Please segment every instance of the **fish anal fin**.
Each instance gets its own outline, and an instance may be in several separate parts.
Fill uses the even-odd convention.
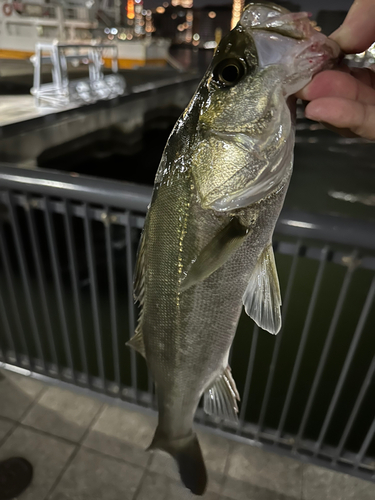
[[[145,348],[144,343],[143,335],[141,329],[137,329],[135,334],[126,344],[126,345],[131,347],[144,357],[146,358]]]
[[[205,246],[191,266],[181,284],[181,291],[185,291],[192,286],[205,279],[224,264],[233,253],[240,247],[247,235],[249,230],[246,226],[242,225],[237,217],[233,217],[225,227],[219,231],[215,237]]]
[[[271,243],[263,251],[259,258],[251,277],[243,297],[243,302],[246,312],[255,322],[258,326],[272,334],[276,334],[280,331],[282,322],[281,313],[281,296],[275,260]]]
[[[240,398],[237,390],[236,385],[231,373],[229,365],[224,371],[223,374],[218,377],[210,388],[204,393],[204,411],[208,414],[217,416],[223,419],[231,421],[236,423],[238,419],[237,415],[238,413],[238,406],[237,402]]]

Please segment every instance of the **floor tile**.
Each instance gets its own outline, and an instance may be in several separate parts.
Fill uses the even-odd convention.
[[[194,500],[198,498],[205,500],[219,500],[219,496],[215,493],[208,491],[202,496],[198,497],[194,495],[179,482],[174,480],[167,476],[151,472],[148,472],[142,483],[137,499],[138,500]]]
[[[98,400],[56,387],[49,387],[37,403],[24,418],[22,423],[51,434],[77,442],[80,440],[95,416],[102,405]]]
[[[100,454],[84,448],[81,448],[61,479],[57,486],[48,500],[130,500],[132,499],[144,473],[144,469]]]
[[[156,418],[140,413],[114,406],[106,406],[104,410],[88,434],[83,444],[87,447],[117,458],[119,458],[138,465],[145,466],[149,460],[150,456],[146,449],[150,445],[156,426]]]
[[[296,500],[297,497],[300,500],[300,496],[296,497],[291,497],[274,491],[270,489],[257,486],[244,481],[240,481],[229,477],[226,477],[222,492],[223,496],[219,500],[225,500],[229,499],[234,500]]]
[[[1,418],[0,419],[0,443],[2,440],[7,434],[16,424],[13,422],[12,421]]]
[[[21,495],[20,500],[43,500],[56,480],[74,450],[74,446],[59,439],[51,436],[44,435],[34,430],[18,427],[6,440],[0,448],[0,461],[11,457],[20,456],[27,459],[33,465],[34,471],[32,483],[25,492]]]
[[[301,495],[302,485],[302,474],[303,464],[292,459],[264,451],[256,447],[245,444],[240,444],[236,443],[233,447],[229,459],[228,476],[233,479],[249,483],[254,486],[299,499]]]
[[[229,449],[229,441],[221,437],[209,433],[199,432],[198,436],[208,474],[208,490],[218,493],[221,491],[224,471]],[[179,475],[177,466],[175,461],[170,455],[156,450],[152,455],[150,470],[159,474],[166,475],[172,479],[179,480]]]
[[[16,374],[7,370],[0,370],[0,416],[8,417],[14,420],[19,420],[27,409],[44,388],[44,385],[40,382],[25,376]]]
[[[352,476],[312,465],[306,465],[303,474],[303,500],[374,500],[375,496],[375,484]]]

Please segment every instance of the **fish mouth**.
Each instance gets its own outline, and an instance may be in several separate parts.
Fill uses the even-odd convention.
[[[307,12],[301,12],[293,13],[273,5],[256,3],[251,3],[245,8],[238,25],[250,34],[254,41],[257,51],[259,67],[263,68],[276,65],[280,67],[286,95],[290,95],[296,92],[306,85],[317,72],[334,66],[338,61],[341,55],[341,51],[338,44],[313,28]]]

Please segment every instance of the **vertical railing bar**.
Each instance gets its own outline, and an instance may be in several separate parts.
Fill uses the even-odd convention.
[[[332,399],[321,430],[318,440],[314,445],[315,455],[317,454],[321,446],[331,420],[333,413],[336,408],[337,402],[339,398],[353,358],[359,341],[373,301],[375,293],[375,275],[374,277],[368,294],[358,323],[342,370]]]
[[[119,395],[121,392],[120,365],[118,335],[117,310],[116,295],[116,283],[115,278],[113,257],[112,238],[112,226],[110,220],[109,207],[105,207],[105,212],[102,214],[105,216],[104,221],[107,256],[107,268],[109,284],[110,317],[111,319],[112,347],[114,365],[115,381],[119,390]]]
[[[359,467],[363,460],[365,454],[373,438],[375,431],[375,419],[374,419],[366,436],[364,440],[360,450],[357,455],[355,460],[354,467],[356,469]]]
[[[36,265],[37,276],[43,314],[51,353],[54,364],[55,363],[58,375],[60,372],[60,368],[58,360],[56,347],[53,332],[49,308],[47,301],[45,276],[43,270],[41,262],[41,251],[37,236],[35,221],[32,208],[31,209],[29,195],[26,195],[26,199],[27,207],[26,211],[28,226],[31,238],[31,243],[35,265]]]
[[[28,346],[27,347],[25,332],[21,320],[21,316],[19,310],[18,304],[15,293],[13,281],[11,275],[11,266],[7,248],[5,244],[5,237],[2,225],[0,223],[0,251],[2,256],[8,289],[11,305],[13,312],[13,316],[16,323],[16,326],[19,338],[21,342],[24,353],[27,358],[29,363],[31,362]]]
[[[25,293],[26,305],[30,321],[30,325],[36,348],[38,357],[44,372],[46,371],[46,366],[44,354],[41,341],[38,330],[37,322],[35,314],[32,300],[25,255],[22,247],[22,243],[18,221],[16,217],[12,197],[9,191],[6,194],[6,200],[11,220],[16,246],[16,250],[20,267],[23,284]]]
[[[90,282],[90,288],[93,314],[95,342],[97,353],[99,374],[102,381],[104,391],[106,390],[105,377],[104,362],[102,345],[101,334],[101,327],[99,311],[98,291],[96,271],[95,270],[95,259],[93,251],[93,240],[91,227],[89,217],[89,208],[87,203],[84,203],[84,223],[85,233],[86,251],[88,259],[88,266]]]
[[[151,406],[152,407],[154,407],[154,391],[153,380],[151,375],[149,371],[148,372],[148,393],[150,394]]]
[[[283,326],[276,339],[272,358],[268,376],[267,383],[263,400],[256,435],[256,439],[258,439],[261,432],[270,395],[273,382],[274,374],[279,352],[284,328]],[[297,267],[301,244],[298,240],[296,247],[296,252],[293,258],[286,291],[282,313],[282,319],[284,324],[288,309],[293,285]]]
[[[49,198],[44,198],[45,208],[45,218],[47,230],[47,236],[51,257],[55,288],[57,298],[57,302],[64,343],[65,350],[69,367],[71,371],[72,380],[75,382],[76,380],[71,347],[66,317],[66,311],[63,294],[61,273],[58,260],[58,254],[54,227],[51,218],[51,212]]]
[[[135,330],[135,318],[133,294],[133,253],[132,248],[131,225],[131,215],[130,211],[127,211],[127,223],[125,227],[126,233],[127,250],[126,254],[127,277],[129,320],[129,338],[133,337]],[[138,398],[137,366],[136,354],[133,348],[131,350],[131,378],[133,391],[136,399]]]
[[[9,346],[13,351],[15,356],[16,356],[17,362],[19,362],[19,355],[15,347],[14,341],[11,332],[11,330],[9,322],[5,305],[3,301],[1,290],[0,291],[0,315],[3,319],[5,334],[7,338]],[[7,351],[3,350],[5,356],[6,352]]]
[[[241,405],[239,417],[239,424],[237,429],[236,434],[240,434],[241,431],[244,424],[250,389],[252,378],[255,360],[255,356],[257,347],[257,343],[259,334],[259,329],[258,325],[254,322],[253,334],[251,344],[249,359],[246,376]]]
[[[320,262],[314,285],[310,302],[298,349],[288,389],[278,427],[276,434],[276,441],[280,438],[284,427],[286,418],[288,414],[291,401],[300,367],[304,353],[306,344],[318,297],[328,255],[329,247],[323,247],[321,254]]]
[[[348,421],[341,438],[338,446],[334,454],[334,461],[336,462],[338,458],[341,454],[346,441],[349,435],[358,413],[368,388],[372,382],[375,371],[375,357],[373,357],[372,361],[368,370],[364,381]]]
[[[73,240],[73,230],[71,221],[72,213],[70,203],[66,198],[64,201],[64,217],[66,238],[69,258],[69,266],[71,278],[73,294],[73,298],[75,313],[77,331],[80,351],[80,356],[82,361],[83,371],[86,377],[86,384],[89,385],[89,376],[87,354],[85,345],[83,323],[81,305],[81,298],[79,290],[79,284],[78,271],[77,258]]]
[[[295,449],[300,441],[304,432],[311,410],[320,382],[334,336],[341,313],[353,275],[354,265],[348,268],[345,276],[336,305],[335,309],[320,359],[309,396],[295,441],[293,450]],[[354,260],[356,256],[356,251],[352,256]]]

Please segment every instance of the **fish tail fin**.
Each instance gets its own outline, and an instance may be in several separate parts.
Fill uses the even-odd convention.
[[[172,440],[168,439],[166,435],[157,428],[152,442],[148,449],[149,450],[159,449],[168,453],[176,460],[178,467],[181,479],[185,486],[195,495],[203,495],[205,491],[207,483],[207,474],[199,442],[195,433],[190,434],[188,437]]]

